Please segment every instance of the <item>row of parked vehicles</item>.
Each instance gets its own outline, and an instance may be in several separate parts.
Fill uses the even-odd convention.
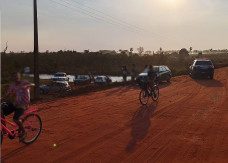
[[[50,92],[59,92],[63,91],[66,92],[71,90],[69,83],[70,77],[70,76],[65,73],[61,72],[57,72],[51,79],[51,83],[47,85],[44,85],[40,87],[40,93],[43,94],[47,94]],[[192,78],[204,76],[209,77],[212,79],[214,78],[214,66],[211,60],[210,60],[206,58],[199,58],[194,60],[192,64],[189,64],[189,74]],[[80,85],[88,84],[92,83],[99,84],[111,83],[112,81],[110,77],[108,76],[98,76],[94,77],[93,75],[77,75],[73,81],[73,82],[75,86]],[[165,81],[170,82],[172,75],[171,71],[168,67],[164,65],[159,65],[161,66],[153,66],[153,68],[157,76],[155,81],[156,83],[157,84],[163,81]],[[137,76],[136,81],[138,82],[147,80],[148,76],[148,69],[145,69],[144,71]]]
[[[93,83],[100,84],[111,83],[112,81],[110,77],[108,76],[98,76],[94,77],[93,75],[77,75],[73,82],[74,82],[75,85],[79,85]]]
[[[70,76],[63,72],[58,72],[51,78],[51,82],[49,84],[40,86],[40,93],[43,94],[47,94],[52,92],[57,93],[64,93],[64,94],[72,90],[71,89],[69,82],[70,78]],[[95,77],[91,75],[77,75],[73,81],[75,86],[87,84],[91,83],[100,84],[110,83],[113,81],[107,76],[97,76]]]
[[[47,94],[51,92],[60,92],[58,93],[64,92],[68,92],[72,89],[71,88],[69,84],[70,76],[63,72],[58,72],[51,78],[51,82],[50,83],[46,85],[40,86],[40,93],[43,94]],[[73,82],[75,86],[88,84],[92,83],[99,84],[111,83],[112,81],[110,77],[108,76],[98,76],[94,77],[93,75],[76,75],[74,80],[73,81]],[[170,82],[170,80],[172,76],[170,69],[166,66],[154,66],[154,71],[156,72],[157,76],[156,82],[158,83],[162,81],[165,81]],[[138,81],[143,80],[147,80],[147,70],[146,70],[141,73],[138,76],[136,80]]]

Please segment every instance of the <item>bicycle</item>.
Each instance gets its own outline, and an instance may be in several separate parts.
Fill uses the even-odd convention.
[[[27,134],[27,135],[24,140],[21,141],[25,144],[30,144],[34,142],[39,136],[41,132],[42,128],[42,123],[41,119],[37,113],[38,109],[33,108],[33,109],[26,110],[21,119],[25,130]],[[4,136],[8,135],[9,140],[10,139],[14,139],[16,137],[20,137],[21,135],[19,132],[18,126],[15,124],[1,117],[1,143],[2,145],[3,137]],[[2,122],[8,123],[10,125],[15,128],[12,130],[8,129]],[[7,105],[6,103],[2,103],[2,105]]]
[[[159,86],[158,88],[157,84],[154,84],[151,88],[151,84],[150,86],[149,82],[141,82],[140,84],[141,90],[139,94],[139,99],[141,104],[143,105],[147,105],[148,101],[149,101],[149,97],[153,97],[152,98],[153,101],[157,101],[159,97]]]

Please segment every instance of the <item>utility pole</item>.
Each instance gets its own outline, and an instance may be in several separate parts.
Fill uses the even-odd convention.
[[[37,14],[37,0],[33,0],[34,10],[34,84],[35,82],[34,97],[35,99],[39,99],[39,94],[40,96],[39,91],[39,61],[38,54],[39,56],[38,51],[38,31]]]

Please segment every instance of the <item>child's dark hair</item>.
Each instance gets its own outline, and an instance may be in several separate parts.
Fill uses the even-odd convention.
[[[18,72],[13,72],[12,71],[11,76],[13,76],[17,74],[21,75],[20,74],[22,73]]]

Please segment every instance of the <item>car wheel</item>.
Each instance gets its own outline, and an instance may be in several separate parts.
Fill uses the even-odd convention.
[[[169,83],[170,83],[170,79],[172,78],[168,78],[167,81]]]
[[[190,74],[191,78],[193,78],[194,80],[195,76],[196,75],[191,74],[191,76]]]

